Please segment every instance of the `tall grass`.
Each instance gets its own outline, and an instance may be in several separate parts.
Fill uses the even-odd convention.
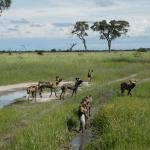
[[[115,97],[110,101],[108,103],[104,104],[101,110],[95,117],[93,121],[93,131],[96,135],[96,137],[86,148],[87,150],[93,148],[91,149],[99,150],[97,149],[106,150],[104,149],[124,150],[128,149],[129,150],[144,150],[149,149],[150,145],[150,127],[149,129],[150,123],[150,103],[149,99],[150,95],[149,91],[150,87],[150,82],[139,85],[138,86],[133,97],[126,96],[122,97]]]
[[[87,72],[90,67],[94,70],[94,79],[89,88],[85,88],[79,92],[77,96],[73,97],[68,96],[65,101],[66,102],[55,101],[44,103],[35,103],[19,102],[0,110],[0,149],[16,149],[20,150],[31,149],[29,150],[42,149],[54,150],[69,144],[68,143],[69,141],[74,134],[73,132],[69,132],[67,126],[67,119],[73,118],[78,124],[78,119],[76,118],[75,111],[77,110],[82,97],[88,94],[92,94],[94,99],[93,106],[100,97],[103,91],[108,89],[100,86],[109,81],[124,77],[132,74],[139,73],[138,78],[145,78],[149,77],[149,69],[150,65],[148,62],[150,53],[143,54],[142,57],[136,58],[136,62],[134,61],[127,62],[126,60],[120,62],[115,60],[120,60],[120,53],[113,53],[109,55],[106,53],[82,53],[82,55],[78,55],[78,53],[65,53],[59,54],[55,53],[53,54],[44,54],[40,56],[36,54],[20,54],[6,55],[7,54],[0,55],[0,66],[1,72],[0,76],[1,82],[0,84],[7,84],[23,82],[43,80],[54,80],[56,75],[62,76],[61,77],[66,80],[74,80],[75,77],[79,77],[85,81],[87,80]],[[127,59],[135,59],[133,53],[122,53],[121,57],[125,57]],[[116,100],[111,101],[109,105],[110,105],[118,101],[123,103],[122,98],[116,98]],[[144,96],[140,92],[135,90],[136,98]],[[118,89],[118,84],[111,87],[117,89]],[[107,109],[104,109],[104,115],[107,115]],[[147,87],[141,90],[147,92]],[[107,138],[111,140],[110,136]],[[145,61],[144,64],[141,60]],[[145,94],[145,99],[147,96]],[[134,100],[134,96],[132,99]]]
[[[43,80],[52,80],[54,79],[56,75],[60,75],[64,79],[68,79],[73,80],[75,76],[79,76],[86,80],[86,78],[87,70],[90,68],[94,69],[96,76],[96,80],[97,78],[103,81],[103,77],[107,78],[106,77],[105,75],[111,71],[113,72],[111,77],[110,75],[109,78],[113,77],[113,75],[120,73],[121,75],[137,71],[138,69],[141,70],[144,64],[147,69],[148,69],[147,63],[143,64],[143,61],[148,62],[149,60],[148,58],[150,54],[148,53],[144,53],[142,57],[138,58],[134,58],[133,54],[131,53],[122,53],[121,57],[119,53],[113,53],[109,55],[105,53],[83,53],[83,55],[78,55],[78,53],[61,53],[63,54],[55,53],[48,53],[41,56],[38,55],[33,53],[34,54],[18,54],[8,55],[6,54],[0,55],[0,68],[1,72],[0,77],[1,81],[0,83],[1,85],[14,83],[34,81]],[[99,74],[99,76],[96,75]],[[132,60],[137,60],[135,61]]]

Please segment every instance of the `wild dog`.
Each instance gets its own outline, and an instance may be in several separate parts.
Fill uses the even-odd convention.
[[[88,81],[90,81],[90,83],[93,77],[93,71],[94,70],[90,69],[88,71],[87,78],[88,76]]]
[[[67,90],[67,89],[72,90],[72,97],[74,94],[78,94],[77,93],[78,88],[83,82],[84,81],[78,78],[74,79],[76,80],[74,85],[70,84],[65,84],[61,86],[61,89],[62,91],[60,95],[60,100],[63,98],[64,101],[64,96]]]
[[[51,97],[52,93],[52,90],[54,90],[55,95],[57,98],[56,90],[59,84],[59,83],[63,80],[58,77],[60,76],[56,76],[56,78],[55,82],[49,82],[43,81],[39,81],[38,84],[41,88],[41,90],[42,92],[44,88],[49,88],[51,93],[49,97]],[[41,94],[41,96],[42,96],[42,95]]]
[[[129,83],[123,82],[120,84],[121,94],[123,94],[126,89],[128,91],[128,95],[132,96],[131,92],[132,90],[136,85],[136,81],[132,82],[134,81],[129,80]]]
[[[59,80],[55,82],[50,84],[51,86],[50,87],[51,91],[51,95],[50,96],[52,95],[52,90],[54,90],[55,95],[57,98],[56,90],[59,84],[62,80],[63,79],[57,79]]]
[[[82,131],[83,134],[86,127],[86,114],[87,110],[85,105],[84,102],[81,102],[81,103],[78,110],[78,115],[80,123],[80,126],[79,131]]]
[[[85,103],[87,110],[87,116],[86,114],[87,118],[88,119],[91,115],[91,104],[93,100],[91,95],[89,95],[87,96],[82,99],[82,102],[86,102]]]
[[[26,89],[27,93],[27,97],[28,101],[29,104],[29,100],[30,96],[34,99],[35,99],[35,103],[36,101],[36,94],[40,89],[38,85],[35,85],[31,86]]]

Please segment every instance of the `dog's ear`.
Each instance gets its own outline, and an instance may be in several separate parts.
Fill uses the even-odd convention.
[[[135,80],[133,81],[131,82],[135,84],[138,82]]]
[[[133,83],[131,82],[133,81],[129,80],[130,83]]]
[[[56,80],[60,79],[59,78],[59,76],[56,76]]]

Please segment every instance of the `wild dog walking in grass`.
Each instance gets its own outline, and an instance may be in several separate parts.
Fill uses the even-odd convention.
[[[88,81],[90,81],[90,83],[93,77],[93,71],[94,70],[90,69],[88,71],[87,78],[88,76]]]
[[[131,92],[132,90],[136,85],[136,81],[133,81],[129,80],[129,83],[124,82],[120,84],[121,94],[123,94],[126,89],[128,91],[128,95],[132,96]]]
[[[61,91],[60,98],[61,101],[62,97],[64,101],[64,96],[67,90],[67,89],[72,90],[72,96],[75,94],[77,94],[78,87],[84,82],[80,79],[78,78],[77,77],[74,85],[70,84],[65,84],[62,86],[61,87],[62,93]]]
[[[59,84],[59,83],[63,80],[58,77],[60,76],[56,76],[56,81],[55,82],[51,82],[39,81],[38,84],[40,86],[42,90],[41,90],[42,92],[44,88],[49,88],[51,92],[50,96],[49,97],[53,96],[52,95],[52,90],[54,90],[55,95],[57,98],[56,90]],[[41,96],[42,96],[42,95],[41,94]]]

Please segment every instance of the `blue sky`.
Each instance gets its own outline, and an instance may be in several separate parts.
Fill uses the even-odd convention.
[[[112,46],[113,49],[128,49],[144,47],[146,48],[150,46],[150,0],[90,0],[38,0],[12,0],[12,4],[9,10],[4,11],[0,19],[0,50],[5,49],[21,49],[25,49],[23,45],[28,49],[34,50],[35,49],[50,49],[54,48],[61,49],[65,49],[69,48],[70,44],[76,42],[77,44],[76,49],[83,49],[83,45],[75,36],[71,36],[70,33],[74,23],[81,20],[89,21],[90,23],[101,20],[105,19],[109,21],[113,19],[118,20],[126,20],[130,22],[130,30],[127,37],[123,37],[120,39],[113,41]],[[89,30],[89,36],[87,39],[87,43],[88,49],[107,49],[106,41],[99,39],[98,33],[94,33]]]

